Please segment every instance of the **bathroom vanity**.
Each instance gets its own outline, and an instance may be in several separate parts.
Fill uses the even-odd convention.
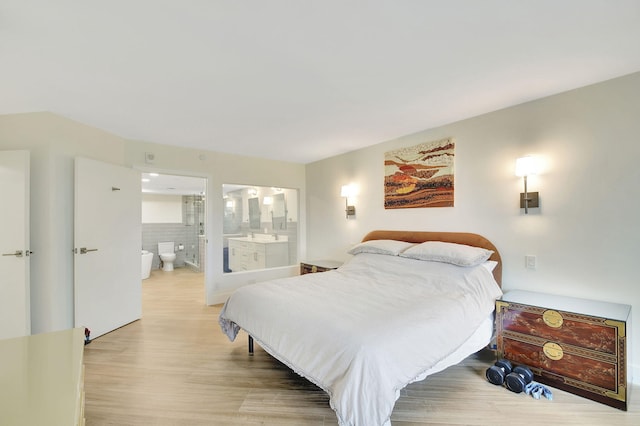
[[[256,234],[252,236],[232,238],[228,238],[228,245],[229,267],[233,272],[262,269],[289,265],[288,236],[278,236],[267,234]]]

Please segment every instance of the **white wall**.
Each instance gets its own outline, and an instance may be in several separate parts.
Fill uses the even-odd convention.
[[[637,164],[640,159],[640,119],[640,72],[610,81],[406,136],[367,148],[307,165],[308,254],[310,258],[346,259],[345,250],[372,229],[464,231],[482,234],[492,240],[501,253],[504,263],[503,290],[522,289],[628,304],[636,311],[631,337],[634,377],[640,382],[640,292],[638,288],[637,258],[640,254],[640,169]],[[383,159],[386,151],[444,138],[453,137],[456,143],[455,176],[455,207],[444,208],[385,210],[383,204]],[[514,177],[515,158],[527,154],[541,155],[546,163],[546,172],[530,180],[529,191],[540,191],[541,208],[525,216],[518,206],[518,198],[523,186],[522,178]],[[340,197],[340,186],[351,181],[360,187],[360,193],[353,202],[358,212],[355,220],[345,220],[344,199]],[[528,254],[537,256],[538,270],[525,269],[524,257]]]
[[[0,115],[0,150],[27,149],[31,154],[31,248],[34,252],[31,258],[31,297],[32,333],[39,333],[73,327],[73,181],[74,157],[79,156],[143,170],[204,177],[208,179],[207,217],[207,248],[205,293],[208,304],[220,302],[236,287],[269,278],[296,274],[297,267],[279,268],[265,273],[229,274],[223,275],[222,260],[222,184],[229,182],[300,189],[301,203],[304,209],[305,169],[303,165],[173,147],[123,139],[117,136],[50,113],[36,113]],[[306,244],[305,224],[302,220],[300,232],[300,256],[304,256]],[[145,164],[145,151],[156,154],[155,164]],[[301,210],[302,219],[306,212]]]
[[[148,194],[142,194],[142,223],[182,223],[183,219],[182,214],[182,195],[176,195]]]

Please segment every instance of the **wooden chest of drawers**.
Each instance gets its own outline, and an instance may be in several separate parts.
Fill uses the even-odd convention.
[[[628,387],[627,354],[631,310],[630,306],[522,291],[513,291],[505,294],[502,299],[496,302],[497,358],[505,358],[517,365],[521,364],[530,367],[537,381],[623,410],[627,409],[627,391]]]
[[[300,275],[311,273],[324,272],[335,269],[342,265],[342,262],[329,260],[320,260],[316,261],[309,261],[300,263]]]

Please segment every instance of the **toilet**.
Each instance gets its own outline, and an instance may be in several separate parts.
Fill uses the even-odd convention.
[[[162,271],[174,271],[173,264],[176,258],[175,250],[175,246],[174,242],[158,242],[158,253],[162,263]]]

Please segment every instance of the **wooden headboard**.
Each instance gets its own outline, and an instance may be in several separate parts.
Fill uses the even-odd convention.
[[[427,241],[438,241],[462,244],[488,249],[494,251],[489,260],[498,261],[498,263],[493,271],[494,278],[501,287],[502,271],[502,263],[500,255],[494,244],[483,236],[473,233],[451,232],[406,231],[380,230],[374,230],[365,235],[362,241],[386,239],[403,241],[415,243],[421,243]]]

